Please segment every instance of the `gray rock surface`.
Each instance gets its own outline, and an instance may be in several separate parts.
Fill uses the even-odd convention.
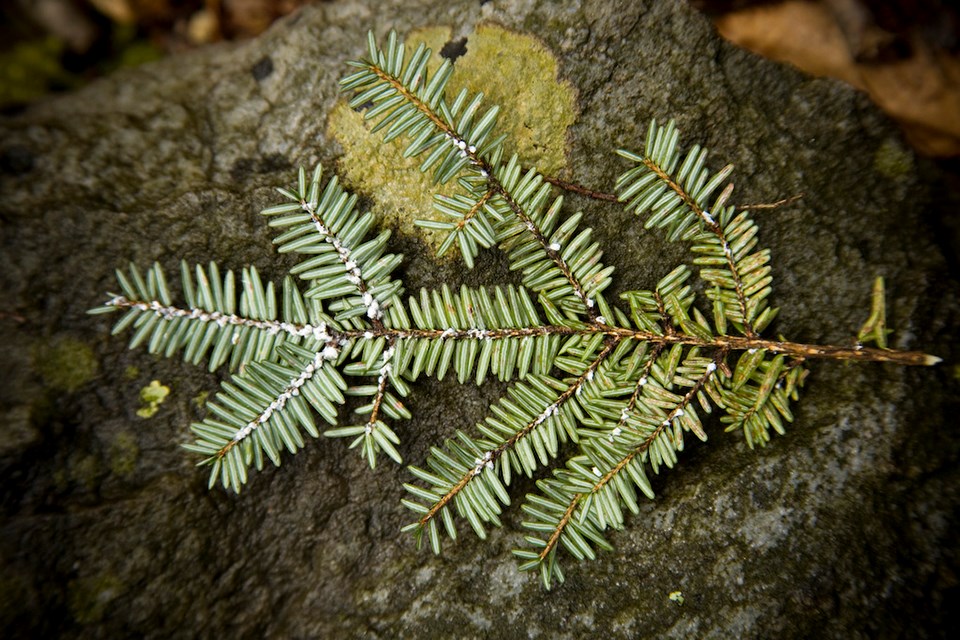
[[[956,259],[938,221],[947,213],[939,173],[904,150],[894,129],[861,95],[834,82],[811,79],[720,43],[704,18],[683,4],[602,2],[602,1],[326,3],[297,12],[251,43],[216,47],[118,74],[0,121],[0,367],[0,497],[0,625],[6,637],[545,637],[939,637],[956,616],[958,563],[957,316]],[[687,141],[700,141],[737,166],[738,202],[770,201],[802,191],[803,204],[759,214],[762,241],[774,251],[775,301],[783,310],[774,330],[801,342],[847,341],[865,317],[873,274],[886,275],[896,346],[937,353],[946,363],[931,370],[824,364],[815,367],[789,434],[756,453],[715,425],[709,444],[689,448],[677,469],[655,480],[658,497],[612,539],[618,549],[585,566],[567,563],[568,583],[547,594],[533,576],[518,574],[508,551],[519,540],[517,508],[486,544],[467,534],[438,558],[416,551],[399,529],[410,517],[399,503],[406,471],[385,465],[374,473],[340,442],[322,441],[256,477],[241,497],[205,490],[206,474],[178,444],[188,440],[187,424],[201,416],[197,396],[216,389],[217,376],[133,351],[108,335],[109,318],[84,315],[113,285],[114,266],[218,260],[232,269],[250,263],[276,279],[290,263],[272,253],[270,232],[256,213],[299,164],[332,163],[340,152],[324,133],[345,60],[362,55],[366,33],[444,23],[466,38],[485,19],[541,38],[560,58],[561,74],[579,90],[580,117],[568,136],[572,177],[603,188],[623,169],[611,148],[640,145],[648,118],[676,117]],[[571,197],[589,216],[622,288],[650,286],[685,256],[615,208]],[[418,462],[452,421],[462,426],[478,420],[501,388],[461,388],[449,381],[420,383],[410,402],[417,419],[401,427],[404,459]],[[408,289],[464,278],[456,264],[435,266],[416,239],[399,237]],[[173,390],[150,420],[136,417],[139,390],[155,378]],[[502,261],[489,257],[470,282],[502,280]],[[682,607],[667,599],[677,589],[686,597]]]

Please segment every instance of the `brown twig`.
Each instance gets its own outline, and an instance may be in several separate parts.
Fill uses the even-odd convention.
[[[547,182],[564,190],[586,196],[593,199],[615,203],[619,201],[616,195],[590,189],[581,185],[562,180],[551,176],[543,175],[543,179]]]
[[[751,210],[772,209],[793,203],[803,198],[805,194],[801,193],[780,200],[772,203],[761,203],[745,205],[738,206],[738,210]]]

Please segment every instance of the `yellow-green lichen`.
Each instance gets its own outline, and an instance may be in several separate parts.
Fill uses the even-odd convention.
[[[542,42],[531,36],[517,33],[492,25],[482,25],[468,38],[466,55],[456,60],[454,76],[451,80],[449,92],[454,96],[463,86],[472,92],[482,91],[488,104],[500,104],[499,132],[508,134],[507,151],[516,151],[526,166],[534,166],[544,173],[555,175],[566,166],[566,131],[576,120],[576,93],[570,82],[558,78],[559,68],[557,60]]]
[[[338,103],[329,115],[328,128],[344,148],[344,155],[339,164],[339,172],[345,183],[357,191],[369,195],[374,201],[373,210],[386,225],[395,225],[404,233],[420,235],[436,249],[443,239],[436,232],[415,227],[413,223],[415,219],[431,219],[433,197],[441,191],[432,185],[430,177],[415,170],[419,163],[415,160],[402,158],[402,147],[396,143],[385,145],[366,127],[361,114],[352,110],[344,103]]]
[[[159,409],[159,405],[162,404],[170,393],[169,387],[163,385],[157,380],[152,380],[150,384],[144,387],[140,391],[141,408],[136,412],[138,416],[145,418],[149,418],[156,414]]]
[[[192,398],[192,401],[198,409],[202,409],[206,404],[207,400],[209,396],[209,391],[204,390],[200,392]]]
[[[552,53],[536,38],[491,25],[480,27],[466,39],[466,53],[454,62],[455,71],[447,87],[447,95],[454,96],[463,88],[485,94],[484,105],[500,105],[497,133],[507,135],[505,152],[518,154],[524,166],[535,167],[548,174],[558,174],[566,165],[566,130],[576,119],[576,95],[571,83],[558,79],[558,64]],[[375,201],[374,211],[388,224],[395,224],[403,233],[417,233],[436,249],[445,235],[413,226],[414,219],[437,219],[432,205],[435,193],[451,192],[451,185],[439,188],[432,185],[431,177],[415,170],[423,159],[404,159],[401,154],[409,141],[398,140],[385,145],[378,134],[372,134],[362,115],[341,102],[332,111],[328,121],[328,133],[341,144],[344,152],[339,164],[339,174],[350,187],[371,197]],[[415,47],[422,41],[436,53],[451,37],[451,29],[444,27],[432,27],[412,32],[406,38],[408,45]]]
[[[111,602],[121,595],[123,588],[123,583],[114,575],[106,572],[93,576],[72,580],[68,585],[68,606],[75,621],[81,624],[90,624],[100,622],[104,617]]]
[[[60,337],[36,347],[33,352],[34,364],[47,386],[60,391],[72,392],[93,378],[97,374],[98,364],[91,347],[78,340],[66,337]]]
[[[69,487],[69,483],[67,471],[63,468],[58,468],[53,471],[52,477],[56,490],[60,492],[66,491]]]
[[[121,432],[112,441],[109,448],[109,462],[112,473],[123,478],[128,478],[133,474],[140,451],[135,439],[129,432]]]
[[[908,175],[913,171],[914,162],[912,153],[895,139],[887,138],[878,148],[874,156],[874,168],[883,176],[889,178],[896,178]]]
[[[446,43],[452,39],[452,30],[450,26],[436,25],[417,28],[408,33],[405,40],[408,46],[412,45],[411,51],[422,43],[432,50],[436,56]]]
[[[68,459],[68,473],[69,481],[75,485],[80,487],[87,491],[92,491],[96,488],[103,470],[101,466],[100,461],[96,455],[77,452]]]

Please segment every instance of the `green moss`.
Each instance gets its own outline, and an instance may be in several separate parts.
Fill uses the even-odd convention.
[[[113,474],[125,478],[130,477],[135,470],[140,451],[135,439],[129,432],[122,432],[113,439],[110,445],[108,454],[110,467]]]
[[[144,387],[140,391],[141,408],[137,411],[137,415],[143,418],[149,418],[156,414],[159,409],[159,405],[165,401],[170,392],[170,388],[161,384],[158,380],[152,380],[150,384]]]
[[[206,404],[207,400],[209,396],[209,391],[204,390],[198,393],[192,400],[192,401],[197,408],[202,409]]]
[[[892,138],[887,138],[876,151],[874,157],[874,168],[882,175],[889,178],[897,178],[912,174],[914,170],[914,161],[913,154],[896,140]]]
[[[113,573],[105,572],[97,575],[71,581],[68,585],[68,605],[74,620],[81,624],[93,624],[101,621],[106,614],[110,603],[122,593],[123,584]]]
[[[70,481],[88,491],[92,491],[96,487],[102,468],[97,456],[91,454],[85,455],[77,454],[69,459],[69,477]]]
[[[447,95],[455,95],[464,87],[472,93],[483,90],[486,105],[500,104],[499,132],[506,133],[512,146],[506,149],[507,153],[517,153],[525,166],[534,166],[548,174],[558,174],[566,165],[566,132],[576,119],[576,94],[570,83],[558,80],[558,61],[543,44],[531,36],[512,32],[497,26],[482,26],[467,39],[466,53],[455,61],[455,71],[448,85]],[[362,115],[341,102],[330,113],[327,133],[338,141],[344,150],[338,173],[350,187],[372,197],[376,203],[374,210],[386,223],[395,225],[405,233],[416,233],[437,249],[445,235],[413,226],[414,219],[437,219],[432,206],[434,195],[442,191],[432,185],[430,176],[415,170],[423,159],[402,158],[402,153],[409,141],[398,140],[385,145],[379,135],[371,135]],[[422,41],[436,53],[452,35],[447,27],[432,27],[410,33],[406,41],[413,46]],[[451,191],[449,183],[443,191]]]
[[[61,492],[66,491],[69,487],[68,475],[65,469],[61,468],[58,468],[53,472],[52,477],[56,490]]]
[[[48,387],[62,391],[72,392],[93,378],[97,374],[98,364],[91,347],[73,338],[61,337],[35,348],[33,354],[35,367]]]
[[[11,48],[0,53],[0,106],[28,102],[44,95],[55,87],[73,86],[78,84],[79,78],[64,69],[60,61],[66,44],[56,37],[48,37],[18,43]]]
[[[129,380],[135,380],[139,376],[140,372],[139,368],[132,365],[130,365],[125,368],[124,373],[124,377]]]

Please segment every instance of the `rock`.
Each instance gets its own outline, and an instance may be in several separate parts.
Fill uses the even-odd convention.
[[[215,47],[123,72],[0,121],[1,337],[5,381],[0,387],[0,481],[4,517],[0,527],[0,621],[8,637],[579,637],[600,632],[610,637],[944,636],[956,605],[957,442],[949,427],[956,412],[957,281],[950,239],[937,231],[948,201],[937,190],[944,176],[904,150],[893,127],[859,94],[835,82],[814,80],[732,48],[716,38],[705,19],[683,4],[592,2],[392,2],[370,7],[357,3],[325,3],[302,10],[247,44]],[[714,148],[714,163],[735,162],[738,203],[767,202],[803,192],[802,204],[758,213],[762,242],[772,248],[779,333],[807,342],[848,341],[866,317],[873,275],[886,276],[894,346],[938,354],[946,364],[925,369],[816,364],[788,435],[755,452],[714,424],[709,444],[690,447],[676,469],[654,480],[659,496],[611,538],[617,549],[584,566],[566,562],[568,583],[548,593],[509,558],[522,514],[514,507],[485,544],[466,533],[439,558],[417,552],[399,529],[411,517],[399,503],[406,471],[385,465],[373,472],[340,442],[321,441],[256,476],[241,496],[206,490],[206,475],[179,446],[217,378],[177,361],[156,360],[109,337],[109,318],[84,315],[113,286],[113,267],[218,260],[234,269],[250,263],[277,279],[291,263],[271,251],[271,233],[257,213],[300,164],[333,163],[341,152],[326,129],[346,60],[363,54],[366,33],[449,25],[456,50],[484,20],[540,38],[559,59],[560,76],[579,92],[579,117],[568,133],[568,177],[607,190],[624,166],[611,152],[618,146],[639,148],[649,118],[676,118],[686,141]],[[616,271],[618,289],[650,286],[687,256],[617,208],[571,196],[570,209],[583,208]],[[478,421],[502,387],[465,388],[449,380],[419,382],[410,402],[417,419],[399,426],[405,460],[416,462],[447,433]],[[469,275],[455,262],[435,264],[418,238],[398,233],[408,290],[445,281],[493,282],[505,279],[503,261],[493,253]],[[35,356],[47,344],[77,344],[96,358],[75,385],[54,385]],[[140,390],[154,379],[172,391],[150,421],[137,417]]]

